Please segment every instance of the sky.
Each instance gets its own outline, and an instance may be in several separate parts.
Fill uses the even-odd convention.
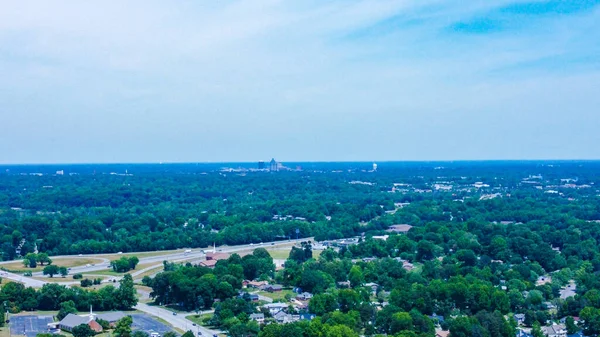
[[[0,2],[0,163],[215,162],[271,160],[294,161],[471,160],[502,159],[600,159],[600,0],[313,0],[291,1],[267,0],[171,1],[143,0],[64,1],[22,0]]]

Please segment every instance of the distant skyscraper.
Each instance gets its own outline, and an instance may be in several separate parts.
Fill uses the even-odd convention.
[[[258,162],[258,169],[262,170],[263,168],[264,170],[265,166],[264,160],[263,162],[262,160]]]
[[[279,167],[277,162],[276,162],[274,158],[270,161],[270,171],[278,171]]]

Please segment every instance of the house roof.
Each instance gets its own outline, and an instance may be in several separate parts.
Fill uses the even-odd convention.
[[[218,252],[214,253],[210,252],[206,254],[206,259],[209,260],[222,260],[227,259],[231,256],[229,254],[225,253],[220,253]]]
[[[97,321],[93,320],[89,322],[88,321],[88,326],[94,331],[98,333],[103,331],[103,329],[102,327]]]
[[[386,230],[389,232],[394,232],[405,233],[409,231],[412,227],[411,225],[405,224],[397,224],[391,226]]]
[[[115,322],[126,316],[122,313],[124,312],[116,311],[118,312],[109,312],[96,315],[97,319],[101,319],[109,322],[110,323]]]
[[[70,328],[72,328],[82,324],[86,324],[90,321],[90,317],[84,317],[73,314],[69,314],[63,318],[59,323],[61,325]]]
[[[219,260],[207,260],[199,263],[200,266],[212,268],[213,266],[214,268],[218,261]]]
[[[448,337],[450,333],[449,331],[437,330],[436,331],[436,336],[441,337]]]

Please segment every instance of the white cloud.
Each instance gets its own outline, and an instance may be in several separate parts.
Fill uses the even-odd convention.
[[[547,143],[555,149],[542,157],[600,157],[598,150],[584,145],[599,139],[586,128],[600,120],[591,114],[599,99],[586,95],[599,82],[598,63],[571,64],[576,55],[593,55],[591,42],[598,36],[598,11],[566,17],[546,18],[524,29],[493,34],[471,35],[451,34],[446,28],[453,23],[482,15],[512,1],[350,1],[344,0],[291,2],[270,0],[204,2],[124,1],[8,1],[0,4],[0,99],[0,126],[0,152],[9,154],[4,162],[83,161],[255,160],[279,154],[289,160],[538,158]],[[557,141],[553,135],[565,131],[564,125],[586,132],[571,131],[573,141]],[[542,116],[571,117],[566,124],[549,122]],[[364,37],[356,33],[374,27],[378,29]],[[487,136],[501,132],[512,140]],[[400,21],[386,26],[384,21],[392,17]],[[533,144],[513,151],[518,143]]]

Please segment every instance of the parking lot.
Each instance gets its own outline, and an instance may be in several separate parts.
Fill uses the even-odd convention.
[[[142,314],[131,314],[133,322],[132,326],[133,330],[140,330],[148,333],[149,334],[153,332],[157,332],[162,335],[166,332],[171,331],[173,329],[148,315]]]
[[[48,331],[47,324],[53,322],[52,316],[23,315],[25,316],[10,316],[10,330],[11,336],[19,335],[23,336],[24,335],[28,337],[35,337],[39,333],[44,333]]]

